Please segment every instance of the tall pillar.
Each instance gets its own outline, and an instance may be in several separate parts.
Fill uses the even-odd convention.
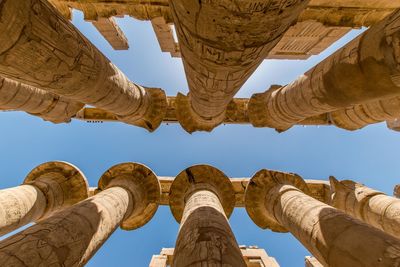
[[[76,113],[84,107],[84,104],[66,98],[16,81],[0,77],[0,109],[7,110],[20,110],[42,118],[45,120],[55,123],[69,122]]]
[[[73,100],[98,107],[116,114],[121,121],[146,128],[151,131],[157,128],[161,122],[166,112],[166,95],[161,89],[151,89],[142,87],[133,83],[114,65],[47,1],[43,0],[3,0],[0,9],[1,20],[0,25],[0,30],[2,34],[0,38],[0,74],[4,76],[66,97]]]
[[[190,94],[186,96],[178,94],[176,103],[178,119],[184,129],[189,132],[198,131],[210,131],[224,121],[226,108],[236,93],[279,41],[288,28],[294,23],[301,12],[307,6],[308,0],[282,0],[272,1],[266,0],[256,1],[216,1],[178,0],[169,0],[170,5],[174,20],[185,70],[188,82]]]
[[[264,93],[253,95],[249,103],[249,117],[253,125],[257,127],[271,127],[280,130],[286,130],[298,122],[310,117],[355,105],[386,98],[392,98],[400,95],[400,41],[400,11],[396,11],[381,22],[373,26],[363,34],[336,52],[290,84],[284,87],[272,88]]]
[[[307,186],[303,179],[298,175],[267,170],[263,169],[254,175],[246,189],[245,198],[246,210],[253,221],[262,228],[268,228],[274,231],[282,232],[289,231],[314,255],[322,265],[334,267],[347,267],[362,266],[366,267],[387,266],[397,266],[400,262],[400,240],[384,232],[362,222],[342,212],[307,195],[309,191]]]
[[[384,193],[367,187],[361,184],[346,180],[340,182],[333,177],[330,177],[331,187],[333,191],[332,200],[332,205],[348,214],[390,234],[400,239],[400,199],[385,195]]]
[[[234,235],[231,229],[227,218],[232,213],[235,203],[235,196],[231,182],[222,172],[217,169],[207,165],[197,165],[186,169],[177,176],[171,185],[169,202],[172,213],[176,220],[180,222],[180,226],[173,257],[173,262],[172,266],[184,267],[189,266],[233,266],[237,267],[246,266]]]
[[[79,169],[73,165],[65,162],[55,162],[44,163],[33,169],[26,177],[23,185],[12,188],[0,190],[0,235],[3,235],[31,222],[35,222],[51,215],[55,212],[68,207],[88,197],[88,185],[85,177]]]
[[[152,217],[157,209],[160,195],[160,188],[158,180],[152,171],[143,165],[132,163],[125,163],[114,166],[104,173],[99,182],[99,193],[87,199],[57,213],[50,217],[43,220],[21,232],[0,242],[0,266],[84,266],[88,261],[115,230],[119,226],[123,229],[130,230],[138,228],[148,222]]]

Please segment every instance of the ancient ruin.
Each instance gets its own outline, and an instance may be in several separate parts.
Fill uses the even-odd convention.
[[[377,123],[386,122],[389,129],[400,132],[400,0],[266,0],[262,1],[124,0],[0,0],[0,111],[23,111],[53,123],[67,123],[73,120],[96,121],[117,121],[141,127],[153,133],[162,123],[179,123],[186,132],[210,131],[222,124],[250,124],[255,127],[269,127],[283,133],[296,125],[316,125],[333,126],[352,131]],[[28,174],[19,186],[0,190],[0,235],[18,231],[0,242],[0,266],[84,266],[119,226],[123,230],[136,230],[151,221],[159,205],[169,206],[173,216],[180,225],[174,248],[164,248],[150,260],[150,267],[220,266],[249,267],[261,266],[278,267],[279,263],[262,248],[239,245],[228,220],[234,208],[244,208],[255,225],[278,233],[291,233],[312,255],[304,259],[305,266],[356,267],[385,267],[400,266],[400,185],[395,185],[392,197],[352,180],[309,180],[292,173],[262,169],[250,178],[228,177],[215,167],[203,164],[188,167],[174,177],[157,176],[151,169],[139,163],[128,162],[115,165],[104,172],[95,187],[90,187],[83,173],[74,165],[59,160],[40,164]],[[161,51],[182,61],[187,81],[187,89],[174,96],[162,89],[133,82],[71,23],[73,9],[80,10],[115,50],[130,50],[128,38],[115,20],[126,15],[150,23]],[[274,85],[247,98],[234,98],[245,83],[265,59],[304,60],[321,53],[352,30],[367,27],[363,33],[287,85]],[[23,230],[19,227],[33,224]]]
[[[87,262],[118,226],[126,230],[135,230],[151,220],[159,205],[169,205],[173,215],[180,224],[175,249],[163,249],[160,255],[152,256],[150,267],[183,266],[233,266],[279,266],[278,262],[261,248],[239,246],[229,225],[228,219],[234,208],[245,207],[248,214],[255,224],[262,228],[278,232],[291,232],[315,257],[305,257],[306,266],[396,266],[400,260],[400,240],[397,233],[400,228],[398,200],[351,181],[338,181],[331,177],[331,185],[324,181],[303,179],[299,175],[264,169],[259,171],[251,178],[229,178],[222,172],[214,167],[206,165],[195,165],[184,170],[175,177],[159,177],[147,167],[138,163],[121,163],[110,168],[100,177],[97,188],[90,189],[83,174],[76,166],[63,162],[48,162],[37,167],[29,173],[22,186],[0,190],[1,201],[0,232],[5,234],[30,221],[38,221],[34,225],[0,242],[0,265],[5,266],[49,266],[53,264],[67,266],[82,266]],[[369,210],[363,218],[354,207]],[[341,201],[343,194],[355,194],[354,198],[344,197],[349,201]],[[353,203],[358,200],[362,205]],[[367,202],[362,197],[369,198]],[[375,220],[378,215],[381,219]]]

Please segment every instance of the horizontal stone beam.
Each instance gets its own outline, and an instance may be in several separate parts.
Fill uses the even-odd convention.
[[[114,18],[100,18],[97,20],[92,22],[92,23],[101,34],[113,48],[115,50],[128,50],[129,46],[127,38],[120,27],[119,27]]]
[[[225,119],[223,123],[226,124],[250,124],[249,118],[247,112],[247,105],[250,99],[244,98],[235,98],[228,106]],[[76,114],[75,119],[92,122],[103,121],[118,121],[117,117],[113,114],[104,110],[96,108],[85,108]],[[168,106],[167,111],[165,116],[163,120],[164,123],[177,123],[178,121],[176,115],[175,97],[167,97]],[[331,124],[326,113],[321,115],[308,118],[300,123],[298,125],[329,125]]]
[[[305,180],[310,190],[311,196],[320,201],[326,203],[330,203],[330,186],[328,181],[318,180]],[[244,196],[246,187],[249,182],[250,178],[230,178],[234,189],[236,201],[235,207],[245,207],[244,200]],[[159,176],[158,178],[160,182],[161,188],[161,192],[160,205],[169,205],[169,194],[171,185],[175,177],[169,177]]]

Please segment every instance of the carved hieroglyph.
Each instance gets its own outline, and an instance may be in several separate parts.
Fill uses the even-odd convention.
[[[400,238],[400,199],[386,195],[382,192],[377,191],[355,182],[347,180],[340,182],[333,177],[330,178],[332,191],[333,192],[332,201],[333,206],[356,218],[361,220],[398,238]]]
[[[274,87],[264,93],[253,95],[249,103],[249,116],[253,125],[257,127],[271,127],[281,130],[286,130],[296,123],[309,117],[358,104],[396,96],[400,94],[400,11],[397,11],[380,23],[372,27],[361,36],[357,38],[309,71],[292,83],[283,87]]]
[[[180,93],[177,98],[178,118],[182,126],[186,131],[191,132],[198,130],[210,131],[223,121],[226,108],[235,94],[277,43],[292,23],[296,21],[299,14],[307,5],[308,0],[240,1],[222,1],[170,0],[171,11],[173,15],[186,75],[190,92],[188,98]]]
[[[388,234],[383,232],[307,195],[308,191],[307,186],[300,176],[293,174],[265,170],[261,170],[253,176],[246,190],[246,209],[249,215],[256,224],[263,228],[269,228],[275,231],[290,231],[318,260],[323,265],[334,267],[346,267],[363,266],[367,267],[388,266],[398,266],[400,262],[400,240]]]
[[[27,112],[31,114],[42,118],[45,120],[55,123],[69,122],[76,113],[84,107],[84,104],[54,94],[10,79],[0,77],[0,109],[7,110],[18,110]]]
[[[0,235],[3,235],[31,222],[34,222],[49,216],[58,211],[68,207],[88,197],[88,186],[86,178],[78,168],[68,163],[62,162],[48,162],[35,167],[27,176],[23,185],[12,188],[0,190]]]
[[[400,97],[395,97],[369,102],[364,104],[356,105],[347,108],[334,111],[328,114],[331,121],[335,126],[348,130],[355,130],[360,129],[368,125],[377,123],[385,121],[392,121],[400,117]]]
[[[113,167],[106,172],[99,181],[99,187],[102,191],[90,198],[61,211],[46,219],[40,221],[36,224],[21,232],[0,242],[0,266],[83,266],[88,261],[120,224],[123,229],[134,229],[141,226],[151,219],[156,209],[160,191],[157,178],[149,169],[142,165],[131,163],[125,163]]]
[[[231,229],[227,218],[231,213],[233,209],[235,201],[234,193],[232,185],[227,177],[220,171],[210,166],[204,165],[198,165],[189,168],[180,173],[175,179],[170,190],[170,207],[174,216],[180,224],[180,228],[175,247],[172,266],[186,267],[193,266],[197,267],[206,266],[230,266],[245,267],[246,265],[243,259],[235,237]]]
[[[5,0],[1,2],[0,11],[1,18],[0,29],[3,38],[0,44],[0,74],[12,79],[65,96],[76,101],[102,108],[116,114],[120,120],[152,130],[156,129],[160,124],[166,108],[166,98],[164,92],[160,89],[154,89],[144,88],[133,83],[77,30],[71,23],[64,18],[46,0]]]

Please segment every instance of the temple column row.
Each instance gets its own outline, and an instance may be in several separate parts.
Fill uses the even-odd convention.
[[[99,192],[95,195],[72,206],[64,209],[47,218],[41,220],[34,225],[0,242],[0,266],[83,266],[94,254],[115,230],[119,226],[123,229],[132,230],[146,224],[153,216],[157,208],[160,195],[160,186],[157,178],[152,171],[143,165],[132,163],[125,163],[114,166],[104,173],[99,182]]]
[[[295,236],[313,255],[323,266],[342,267],[363,266],[367,267],[386,266],[397,266],[400,261],[400,240],[337,209],[310,197],[308,187],[302,178],[298,175],[267,170],[261,170],[252,177],[246,190],[245,198],[246,210],[254,222],[261,228],[267,228],[279,232],[289,232]]]
[[[360,36],[356,38],[287,86],[275,86],[263,93],[253,95],[248,105],[250,121],[255,127],[271,127],[281,131],[286,130],[295,124],[307,118],[324,113],[333,112],[337,110],[384,99],[385,105],[389,107],[400,94],[400,73],[399,69],[400,59],[399,51],[400,47],[399,37],[400,33],[400,11],[396,11],[381,22],[373,26]],[[376,119],[385,118],[391,114],[380,114],[379,103],[366,104],[365,108],[378,109]],[[342,124],[345,117],[336,116],[336,123]],[[374,117],[365,119],[374,120]]]
[[[153,216],[159,204],[161,192],[158,177],[148,168],[138,163],[124,163],[114,166],[105,172],[100,179],[94,196],[88,198],[89,190],[85,177],[75,166],[64,162],[49,162],[38,166],[29,173],[21,186],[0,191],[0,234],[4,234],[30,222],[37,222],[34,225],[0,242],[0,266],[33,266],[46,265],[83,266],[115,230],[119,225],[122,229],[131,230],[144,226]],[[261,170],[252,177],[245,191],[245,204],[247,212],[256,225],[278,232],[291,232],[314,256],[323,266],[395,266],[400,262],[399,217],[400,211],[399,200],[350,181],[339,182],[332,177],[332,207],[311,197],[307,184],[299,175],[267,170]],[[173,266],[201,266],[221,263],[232,266],[247,266],[228,221],[235,205],[235,195],[231,181],[219,169],[206,165],[195,165],[181,172],[172,183],[169,196],[169,204],[173,215],[180,225],[173,257]]]
[[[46,0],[3,0],[0,9],[0,30],[2,34],[0,38],[0,75],[68,98],[72,100],[102,108],[117,115],[119,120],[153,131],[159,126],[166,111],[167,103],[164,91],[160,89],[142,87],[133,83],[113,64]]]

